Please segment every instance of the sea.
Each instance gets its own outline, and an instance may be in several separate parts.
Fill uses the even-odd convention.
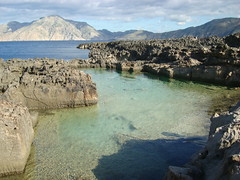
[[[1,58],[5,60],[15,58],[25,59],[34,58],[43,58],[47,57],[49,58],[60,59],[69,60],[77,58],[87,59],[88,57],[89,50],[83,50],[77,49],[77,46],[81,43],[85,43],[92,42],[94,41],[14,41],[10,42],[0,42],[0,58]]]
[[[91,75],[93,80],[97,85],[99,100],[98,105],[69,109],[62,109],[39,111],[38,123],[35,129],[35,135],[27,165],[23,174],[1,178],[5,180],[40,180],[44,179],[89,180],[162,180],[169,166],[182,166],[189,161],[193,155],[203,148],[209,132],[209,110],[219,97],[229,96],[231,91],[225,87],[215,86],[175,80],[143,73],[117,72],[113,70],[97,69],[80,69]],[[89,51],[77,49],[77,45],[87,41],[68,41],[42,42],[0,42],[0,58],[7,60],[13,58],[27,59],[31,58],[44,57],[68,60],[76,58],[88,58]]]

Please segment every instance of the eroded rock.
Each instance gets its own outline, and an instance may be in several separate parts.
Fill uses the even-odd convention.
[[[237,105],[230,109],[231,110],[220,115],[216,113],[211,119],[211,124],[209,136],[207,143],[205,147],[199,155],[193,159],[190,163],[186,165],[188,167],[188,171],[181,171],[182,175],[189,176],[194,179],[209,180],[213,180],[217,179],[220,180],[231,179],[235,180],[240,178],[240,102]],[[170,169],[167,178],[171,173]],[[180,177],[175,179],[181,179]]]
[[[36,122],[36,117],[31,116],[28,110],[28,108],[20,104],[14,104],[0,99],[0,145],[1,143],[0,150],[0,176],[19,173],[23,172],[27,160],[30,153],[30,149],[32,142],[34,134],[33,127],[33,121]]]
[[[36,59],[34,60],[11,60],[6,62],[4,70],[4,75],[1,79],[2,88],[3,96],[6,100],[13,102],[20,102],[27,106],[30,109],[42,109],[57,108],[72,107],[85,106],[92,105],[97,103],[98,96],[97,95],[96,84],[91,81],[91,76],[74,68],[69,67],[68,63],[60,60],[42,59]]]
[[[97,66],[104,68],[117,68],[118,70],[129,71],[139,70],[169,77],[190,80],[199,81],[225,85],[230,86],[240,86],[240,59],[239,38],[239,34],[235,34],[223,38],[217,37],[202,38],[188,37],[178,39],[156,40],[123,41],[80,44],[77,48],[84,49],[90,49],[89,59],[86,63],[93,64],[95,68]],[[133,64],[137,65],[136,68],[132,68]],[[144,62],[140,64],[135,62]],[[164,66],[168,63],[168,67]]]

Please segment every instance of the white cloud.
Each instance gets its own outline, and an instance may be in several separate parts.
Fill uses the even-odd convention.
[[[186,15],[182,14],[179,15],[175,14],[176,15],[171,15],[167,18],[173,21],[177,22],[178,25],[184,25],[188,22],[191,22],[192,20],[192,18]]]
[[[7,0],[0,0],[0,5],[1,9],[0,16],[0,23],[11,20],[26,21],[37,19],[40,17],[48,15],[57,14],[65,18],[85,21],[86,19],[99,20],[126,22],[133,22],[139,19],[151,19],[155,18],[168,20],[177,24],[182,25],[189,23],[201,16],[210,16],[213,18],[220,16],[224,17],[231,16],[239,16],[240,5],[239,0],[204,0],[206,1],[198,0],[88,0],[90,1],[82,0]]]

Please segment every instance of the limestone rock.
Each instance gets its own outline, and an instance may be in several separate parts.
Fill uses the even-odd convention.
[[[194,179],[209,180],[213,180],[217,179],[220,180],[231,179],[235,180],[240,178],[240,118],[240,102],[237,105],[230,109],[231,110],[220,115],[216,113],[211,119],[211,124],[209,136],[207,143],[204,150],[194,159],[188,165],[189,169],[184,174],[193,178]],[[192,173],[195,171],[201,172],[201,174],[197,173],[197,174]],[[166,176],[170,178],[169,174]],[[180,177],[175,179],[181,179]],[[174,171],[176,175],[176,171]]]
[[[0,99],[0,145],[1,143],[0,150],[0,176],[11,174],[19,173],[23,172],[26,163],[29,155],[34,133],[32,121],[37,117],[32,118],[28,110],[28,108],[20,104],[14,104]]]
[[[41,109],[58,108],[71,107],[86,106],[96,104],[98,98],[96,88],[96,84],[93,83],[90,75],[68,66],[67,62],[62,61],[58,60],[42,59],[37,59],[33,60],[11,60],[6,62],[5,67],[5,75],[1,78],[2,86],[3,96],[6,100],[14,102],[20,102],[27,106],[30,109]]]
[[[238,43],[239,39],[239,34],[235,34],[223,38],[217,37],[202,38],[188,37],[178,39],[156,40],[123,41],[109,42],[88,43],[79,45],[78,48],[83,49],[90,49],[89,57],[90,59],[89,63],[94,62],[94,66],[96,66],[96,62],[101,67],[117,68],[119,70],[137,71],[141,70],[159,75],[163,75],[171,78],[175,78],[213,83],[231,86],[240,86],[240,71],[239,67],[240,63],[240,52]],[[144,62],[140,64],[132,62],[140,62]],[[130,67],[136,65],[138,66],[135,68]],[[164,66],[168,63],[168,67]]]

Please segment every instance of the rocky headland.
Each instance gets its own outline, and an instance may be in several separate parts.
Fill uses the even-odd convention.
[[[139,72],[137,71],[146,72],[160,76],[165,76],[173,78],[224,85],[230,87],[240,87],[240,34],[234,34],[223,38],[215,37],[203,38],[187,37],[179,39],[157,40],[134,41],[101,42],[97,43],[81,44],[77,48],[90,50],[89,60],[75,60],[74,64],[79,67],[112,68],[120,71]],[[177,179],[181,180],[202,179],[212,180],[219,179],[240,179],[240,130],[239,126],[240,116],[240,102],[227,112],[220,114],[215,113],[212,117],[210,131],[208,140],[204,149],[198,154],[184,167],[176,167],[170,166],[166,178],[170,180]]]
[[[0,63],[0,120],[0,141],[1,145],[0,152],[0,176],[19,173],[23,172],[27,159],[29,155],[34,133],[33,132],[33,127],[36,123],[37,115],[29,111],[30,110],[50,109],[70,107],[89,106],[97,103],[98,99],[96,84],[91,81],[91,76],[69,66],[68,62],[61,60],[49,59],[31,59],[25,60],[17,59],[13,59],[6,61],[1,60]]]

